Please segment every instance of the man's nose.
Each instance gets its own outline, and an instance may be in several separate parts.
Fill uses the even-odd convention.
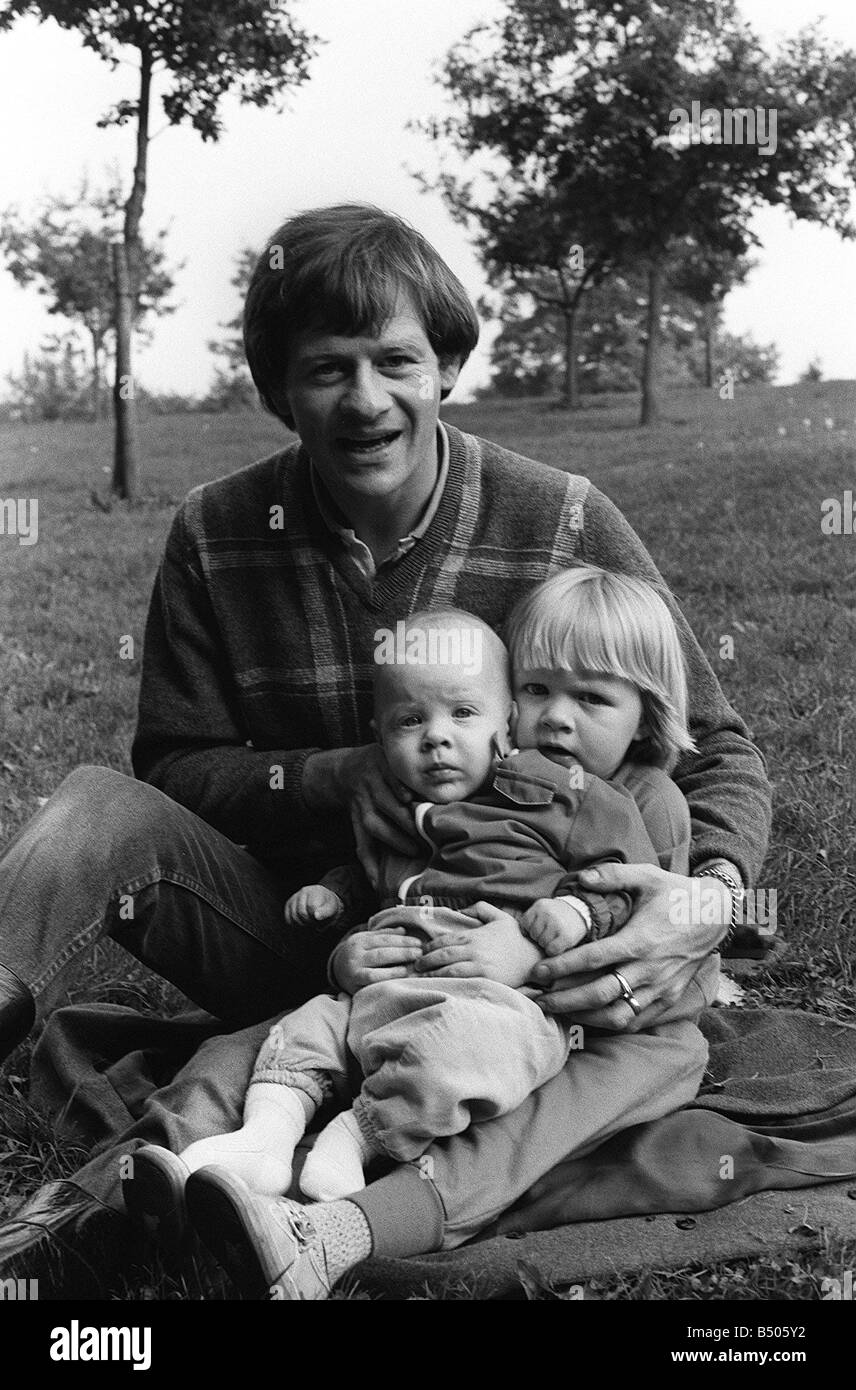
[[[360,364],[352,374],[341,403],[343,411],[369,418],[374,418],[385,412],[389,404],[389,395],[383,380],[370,364]]]

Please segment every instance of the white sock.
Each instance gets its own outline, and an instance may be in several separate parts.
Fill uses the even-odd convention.
[[[319,1135],[305,1162],[300,1178],[300,1188],[305,1195],[319,1202],[329,1202],[365,1188],[363,1169],[377,1151],[363,1135],[352,1109],[338,1114]]]
[[[248,1088],[244,1109],[244,1125],[237,1131],[201,1140],[190,1145],[180,1156],[191,1171],[214,1164],[224,1167],[241,1178],[255,1191],[272,1197],[283,1196],[291,1186],[294,1151],[314,1110],[314,1105],[304,1093],[276,1083],[253,1082]]]

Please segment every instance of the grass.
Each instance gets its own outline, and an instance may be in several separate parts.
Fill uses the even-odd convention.
[[[856,484],[856,384],[845,382],[738,389],[735,401],[720,401],[717,391],[687,390],[667,395],[662,425],[636,430],[633,398],[600,397],[575,416],[540,402],[487,402],[445,409],[450,422],[552,465],[586,474],[616,502],[644,540],[680,601],[727,694],[747,720],[766,758],[775,794],[774,832],[760,885],[776,890],[779,929],[791,942],[789,956],[763,980],[761,998],[853,1020],[856,934],[852,754],[856,739],[852,665],[856,636],[856,535],[823,536],[820,504]],[[7,426],[0,433],[0,496],[39,500],[39,541],[28,547],[0,534],[0,843],[12,836],[75,765],[95,761],[127,772],[148,595],[174,508],[190,487],[233,470],[284,443],[282,427],[262,413],[245,415],[156,417],[144,422],[144,497],[132,512],[118,506],[107,514],[90,503],[92,489],[105,493],[111,428],[80,423]],[[814,1265],[757,1261],[667,1277],[654,1274],[592,1293],[623,1298],[817,1297],[821,1275],[839,1273],[853,1252],[818,1247]],[[22,1100],[28,1053],[22,1048],[2,1083],[0,1118],[12,1137],[0,1179],[0,1212],[11,1209],[39,1181],[73,1171],[78,1157],[47,1130]],[[178,997],[108,944],[87,965],[75,993],[161,1009],[178,1007]],[[148,1273],[120,1293],[127,1297],[202,1297],[206,1282],[170,1284],[168,1275]],[[120,657],[120,642],[133,637],[134,659]]]

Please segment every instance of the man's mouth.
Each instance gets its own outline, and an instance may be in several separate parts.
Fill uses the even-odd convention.
[[[352,436],[339,436],[338,444],[351,453],[368,456],[381,452],[392,444],[400,437],[401,431],[397,430],[383,433],[364,434]]]

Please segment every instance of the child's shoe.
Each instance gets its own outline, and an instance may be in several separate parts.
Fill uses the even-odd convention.
[[[241,1179],[226,1169],[211,1166],[194,1171],[188,1179],[186,1191],[187,1213],[198,1235],[230,1277],[243,1298],[255,1300],[321,1300],[327,1298],[335,1281],[325,1246],[311,1219],[310,1210],[288,1198],[273,1199],[252,1192]]]
[[[132,1171],[122,1179],[122,1194],[128,1214],[147,1228],[161,1245],[174,1255],[179,1255],[186,1251],[190,1236],[185,1199],[185,1185],[189,1176],[189,1170],[179,1157],[165,1148],[154,1145],[145,1145],[127,1157]]]

